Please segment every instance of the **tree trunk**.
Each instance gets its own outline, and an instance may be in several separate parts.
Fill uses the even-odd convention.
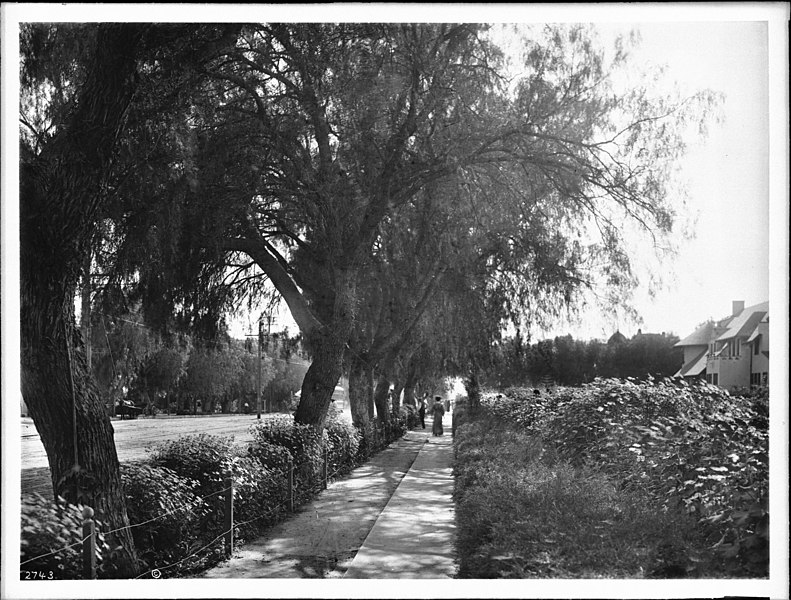
[[[392,411],[394,415],[397,415],[400,409],[401,403],[401,396],[403,389],[403,384],[397,382],[394,387],[393,394],[393,402]]]
[[[349,360],[350,364],[349,371],[349,395],[353,424],[362,430],[370,420],[369,405],[373,405],[373,382],[371,369],[365,361],[356,355],[352,355]]]
[[[22,393],[47,453],[55,495],[91,504],[108,530],[129,526],[111,424],[88,371],[82,345],[76,345],[73,299],[89,247],[92,231],[103,196],[101,190],[135,85],[135,55],[141,32],[139,25],[101,25],[97,35],[97,49],[70,120],[36,157],[26,157],[20,172],[20,280]],[[139,565],[129,529],[122,529],[115,536],[121,546],[119,576],[136,575]]]
[[[417,374],[414,362],[414,358],[410,360],[403,386],[403,403],[417,408],[417,404],[415,395],[417,380]]]
[[[302,383],[300,400],[295,416],[296,423],[311,425],[318,429],[323,429],[328,412],[334,390],[342,374],[343,355],[345,343],[332,334],[318,333],[313,340],[313,359],[306,373]]]
[[[86,256],[83,265],[81,296],[81,325],[80,327],[83,341],[85,345],[85,355],[88,372],[91,372],[92,360],[92,345],[91,322],[91,272],[92,256],[90,252]]]
[[[344,355],[354,324],[354,309],[356,302],[356,283],[357,271],[352,267],[336,270],[332,292],[331,308],[326,308],[327,317],[321,320],[324,325],[312,327],[305,332],[309,338],[309,344],[312,349],[313,359],[302,382],[300,401],[294,418],[297,423],[310,425],[319,430],[323,429],[326,419],[334,390],[342,374]]]
[[[381,423],[386,424],[389,422],[389,412],[387,408],[387,402],[390,385],[390,380],[383,374],[378,378],[374,394],[374,401],[377,417]]]
[[[467,394],[467,404],[470,414],[477,414],[480,406],[480,389],[476,372],[476,371],[473,367],[470,372],[468,377],[464,380],[464,384]]]
[[[408,382],[404,385],[403,392],[403,404],[415,407],[417,406],[415,394],[415,387],[414,382]]]
[[[52,325],[44,339],[31,340],[29,330],[23,353],[22,388],[25,399],[47,454],[55,499],[59,496],[74,504],[82,503],[94,508],[97,519],[103,522],[106,530],[129,527],[115,444],[113,428],[85,364],[82,351],[73,352],[66,344],[74,344],[75,330],[72,319],[49,315],[40,315]],[[118,575],[127,576],[137,574],[137,559],[129,529],[124,529],[115,535],[114,540],[124,548]],[[23,324],[29,313],[29,308],[23,312]]]

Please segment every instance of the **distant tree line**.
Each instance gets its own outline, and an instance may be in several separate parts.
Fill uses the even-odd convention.
[[[666,334],[644,334],[640,332],[629,339],[617,333],[608,342],[575,340],[570,334],[528,344],[518,335],[506,339],[496,347],[488,370],[482,384],[501,389],[512,386],[578,385],[589,382],[598,377],[617,378],[655,376],[672,376],[682,366],[683,358],[681,349],[673,347],[679,340],[678,336]]]
[[[228,338],[209,341],[194,335],[184,334],[165,336],[146,326],[138,313],[131,312],[119,316],[94,315],[91,368],[101,397],[112,415],[119,401],[127,400],[144,409],[147,414],[162,412],[185,414],[255,411],[258,373],[257,340],[250,338],[243,341]],[[308,368],[308,362],[300,357],[300,338],[275,334],[263,340],[261,372],[262,407],[274,411],[287,410]]]

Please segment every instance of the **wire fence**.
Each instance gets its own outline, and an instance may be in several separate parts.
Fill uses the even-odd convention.
[[[223,499],[221,510],[224,520],[221,531],[210,540],[180,559],[168,564],[148,568],[135,578],[159,578],[168,571],[178,568],[189,561],[216,552],[216,546],[222,543],[225,557],[229,557],[233,552],[235,532],[242,528],[287,512],[294,512],[298,506],[326,488],[332,480],[352,469],[358,458],[349,440],[345,440],[339,447],[324,440],[320,444],[318,465],[313,457],[296,462],[289,456],[286,469],[266,469],[266,479],[278,489],[284,489],[285,497],[273,505],[261,508],[258,514],[244,520],[234,520],[234,505],[237,487],[234,477],[230,472],[226,473],[223,488],[197,497],[200,502],[210,506],[206,501],[219,496]],[[77,541],[21,561],[20,567],[32,568],[42,560],[78,547],[82,548],[82,577],[90,579],[97,577],[96,561],[97,547],[100,543],[100,538],[143,527],[167,518],[176,513],[191,510],[191,506],[180,506],[140,522],[104,531],[93,520],[93,509],[85,507],[83,515],[82,534]],[[377,428],[377,434],[385,434],[384,428]]]

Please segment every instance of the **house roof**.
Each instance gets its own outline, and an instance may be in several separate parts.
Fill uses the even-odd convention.
[[[676,375],[685,376],[696,376],[703,372],[706,368],[707,362],[707,349],[702,350],[696,357],[684,364]]]
[[[768,312],[769,308],[769,301],[746,308],[728,324],[728,329],[717,338],[717,342],[731,339],[738,337],[747,337],[753,332]]]
[[[675,347],[707,345],[723,331],[730,319],[729,317],[718,322],[710,321],[700,326],[691,334],[674,345]]]
[[[756,327],[752,333],[746,343],[751,343],[755,341],[758,337],[762,335],[768,339],[769,328],[768,313],[766,315]]]

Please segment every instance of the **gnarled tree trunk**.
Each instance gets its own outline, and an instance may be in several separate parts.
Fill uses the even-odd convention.
[[[397,381],[394,385],[393,396],[393,400],[392,411],[394,415],[397,415],[400,409],[401,403],[401,394],[403,390],[403,383]]]
[[[97,517],[113,530],[129,526],[110,420],[99,398],[86,365],[83,347],[75,342],[74,298],[80,273],[90,251],[89,242],[102,198],[101,188],[107,175],[117,139],[135,88],[135,60],[142,27],[119,24],[99,26],[95,55],[71,118],[38,156],[24,158],[20,176],[21,271],[20,278],[22,393],[46,451],[55,493],[72,502],[84,501],[97,511]],[[130,530],[124,528],[115,535],[122,548],[119,575],[136,575],[138,564]]]
[[[350,365],[349,370],[349,395],[353,424],[357,427],[363,429],[372,417],[371,412],[373,405],[373,380],[371,368],[365,360],[353,354],[349,360]]]
[[[387,402],[390,386],[390,382],[386,375],[383,372],[379,377],[374,392],[374,401],[377,419],[384,424],[388,423],[390,415],[387,406]]]
[[[302,384],[300,401],[295,416],[296,423],[311,425],[321,431],[324,426],[334,390],[342,374],[344,355],[354,323],[354,308],[356,300],[356,278],[357,274],[353,268],[337,271],[335,281],[331,315],[323,320],[324,325],[311,327],[307,332],[312,350],[312,362],[306,373]]]

